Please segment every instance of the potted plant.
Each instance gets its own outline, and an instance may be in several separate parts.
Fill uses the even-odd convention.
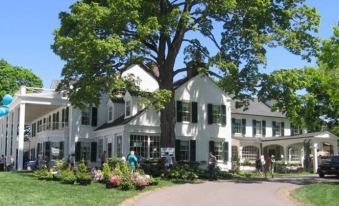
[[[74,184],[76,180],[76,177],[73,171],[69,169],[68,169],[61,171],[61,179],[62,183],[67,184]]]
[[[90,175],[87,171],[87,167],[83,161],[81,162],[80,163],[78,169],[76,173],[77,182],[81,185],[88,185],[90,184],[92,179]]]
[[[119,187],[121,182],[121,178],[118,176],[112,176],[108,182],[106,184],[106,188],[108,189],[112,188]]]

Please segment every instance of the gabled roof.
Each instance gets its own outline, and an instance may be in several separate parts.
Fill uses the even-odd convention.
[[[236,100],[232,100],[232,102],[231,113],[234,114],[253,115],[260,116],[277,117],[284,118],[286,117],[283,113],[279,112],[272,112],[270,107],[265,104],[262,102],[260,102],[256,99],[252,100],[251,99],[247,110],[244,110],[244,107],[236,108]]]
[[[136,114],[135,115],[125,119],[125,115],[124,114],[119,117],[112,122],[106,123],[104,123],[104,124],[100,126],[96,129],[94,130],[96,131],[109,128],[119,126],[125,125],[126,124],[145,111],[146,110],[142,110],[140,111]]]

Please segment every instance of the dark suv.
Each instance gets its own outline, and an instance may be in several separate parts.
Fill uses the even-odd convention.
[[[335,175],[339,176],[339,156],[332,156],[327,159],[325,159],[323,160],[321,165],[319,165],[318,170],[319,177],[324,177],[326,175]]]

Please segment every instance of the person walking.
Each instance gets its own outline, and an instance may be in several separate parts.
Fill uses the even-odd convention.
[[[262,163],[260,157],[257,157],[257,159],[255,163],[256,168],[256,172],[260,174],[262,176],[263,176],[262,171]]]
[[[272,158],[270,154],[267,159],[265,161],[264,170],[265,178],[267,178],[267,172],[268,172],[270,173],[272,178],[274,177],[273,173],[272,172]]]
[[[215,172],[216,166],[216,158],[211,151],[209,154],[208,162],[209,176],[209,180],[212,181],[217,179],[216,174],[216,170]]]
[[[134,170],[135,171],[138,161],[136,155],[135,157],[134,151],[131,151],[130,154],[129,154],[127,159],[128,163],[129,166],[133,173]]]

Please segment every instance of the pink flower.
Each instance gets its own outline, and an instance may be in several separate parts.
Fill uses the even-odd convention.
[[[121,178],[117,176],[112,176],[110,180],[110,183],[114,186],[116,186],[120,185],[121,181]]]

